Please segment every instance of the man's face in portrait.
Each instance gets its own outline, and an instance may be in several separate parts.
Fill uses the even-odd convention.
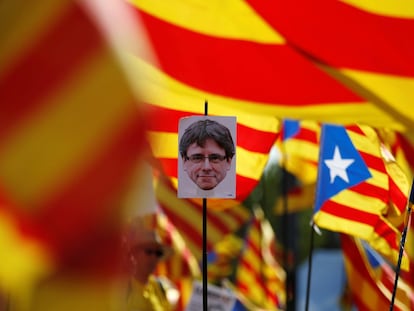
[[[203,148],[195,143],[191,144],[187,150],[187,157],[183,159],[183,168],[187,173],[191,180],[200,188],[204,190],[210,190],[216,187],[225,177],[231,166],[232,159],[226,157],[224,149],[219,146],[213,139],[207,139]]]

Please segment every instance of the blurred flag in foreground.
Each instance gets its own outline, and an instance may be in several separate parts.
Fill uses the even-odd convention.
[[[361,310],[374,311],[388,309],[391,303],[395,279],[395,273],[391,266],[377,253],[365,243],[359,239],[341,233],[341,241],[344,257],[346,270],[353,303]],[[414,297],[412,289],[401,279],[399,278],[397,290],[395,294],[394,310],[405,311],[413,310],[414,306]],[[367,297],[375,297],[375,299],[367,299]]]
[[[376,133],[372,128],[365,126],[357,126],[347,127],[325,124],[322,128],[318,178],[314,218],[316,225],[329,230],[346,233],[364,239],[376,250],[395,264],[399,253],[399,243],[404,222],[408,191],[408,182],[404,175],[395,164],[387,152],[381,149],[381,144]],[[404,269],[408,269],[408,260],[404,255],[402,265]]]
[[[2,2],[0,13],[0,102],[0,186],[1,190],[0,217],[0,253],[2,257],[0,272],[0,290],[9,295],[12,308],[18,310],[110,310],[110,303],[113,277],[118,271],[119,228],[122,220],[123,198],[129,187],[132,174],[139,168],[143,154],[145,113],[139,102],[137,89],[131,85],[125,70],[121,50],[125,47],[145,50],[145,41],[140,37],[137,19],[130,19],[126,8],[120,1],[105,1],[105,6],[95,1],[53,1],[31,2],[11,0]]]
[[[275,259],[276,242],[273,230],[269,222],[264,219],[261,210],[256,210],[255,214],[251,220],[246,232],[244,244],[237,267],[234,284],[236,292],[242,297],[257,307],[269,310],[278,310],[284,306],[285,302],[285,272]]]

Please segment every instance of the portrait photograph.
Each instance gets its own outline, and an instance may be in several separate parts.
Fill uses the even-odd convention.
[[[236,198],[236,117],[210,116],[193,116],[179,119],[178,134],[178,198]]]

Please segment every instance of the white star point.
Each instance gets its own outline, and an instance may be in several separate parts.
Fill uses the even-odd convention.
[[[355,160],[353,159],[343,159],[341,156],[338,146],[335,146],[333,158],[330,160],[324,160],[324,162],[328,167],[330,171],[330,184],[334,183],[336,177],[340,177],[342,179],[346,182],[349,183],[349,179],[346,170]]]

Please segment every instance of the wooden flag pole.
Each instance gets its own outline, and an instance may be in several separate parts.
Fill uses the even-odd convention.
[[[399,276],[401,265],[404,249],[405,242],[410,221],[412,207],[414,203],[414,180],[413,180],[411,188],[410,195],[409,199],[407,203],[407,208],[405,218],[404,227],[401,238],[398,261],[395,274],[395,278],[392,296],[389,310],[392,311],[394,307],[394,303],[397,289]]]
[[[204,198],[202,199],[203,205],[203,254],[202,263],[203,285],[203,311],[207,311],[208,309],[207,299],[208,295],[208,290],[207,269],[207,200],[208,199]],[[208,114],[208,103],[206,99],[204,107],[204,115],[207,116]]]

